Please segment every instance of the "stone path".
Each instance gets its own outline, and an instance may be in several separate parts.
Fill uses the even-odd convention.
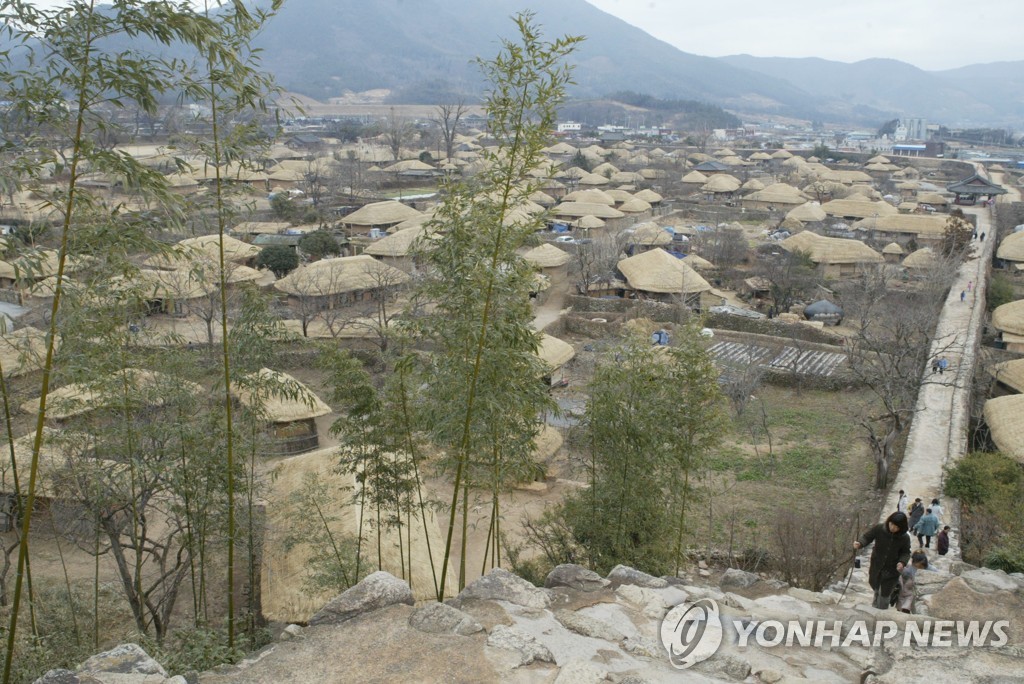
[[[778,351],[766,347],[735,342],[719,342],[712,346],[709,351],[714,360],[725,365],[746,365],[754,363],[773,369],[792,371],[802,375],[830,376],[847,358],[845,354],[811,350],[800,350],[794,347],[787,346]]]

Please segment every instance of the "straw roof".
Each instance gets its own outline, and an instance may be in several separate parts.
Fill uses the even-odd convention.
[[[203,298],[215,290],[214,279],[191,269],[169,270],[142,270],[137,273],[136,282],[139,288],[139,295],[144,298],[151,299],[187,300]]]
[[[905,268],[925,270],[932,268],[937,264],[937,257],[934,251],[929,247],[923,247],[911,253],[903,260],[902,264]]]
[[[823,204],[822,208],[828,215],[840,217],[871,218],[875,216],[881,217],[898,214],[898,209],[885,202],[874,202],[863,199],[852,198],[848,199],[836,199]]]
[[[599,174],[593,173],[589,173],[580,178],[578,182],[581,185],[605,185],[609,183],[609,179]]]
[[[642,291],[658,293],[696,293],[711,290],[711,285],[688,265],[659,248],[651,250],[628,258],[618,262],[618,268],[633,289]]]
[[[416,159],[414,160],[403,160],[390,165],[381,170],[385,172],[394,173],[412,171],[436,171],[435,167]]]
[[[783,149],[779,149],[774,152],[770,155],[770,158],[775,159],[788,159],[793,157],[792,153],[787,150]]]
[[[816,222],[825,220],[827,216],[826,212],[822,209],[820,203],[811,201],[800,205],[789,211],[786,216],[787,219],[794,219],[803,222]]]
[[[546,365],[552,371],[556,370],[572,359],[575,355],[574,348],[568,343],[558,338],[541,332],[540,337],[540,344],[537,350],[537,355]]]
[[[950,203],[950,198],[936,192],[922,191],[916,192],[916,199],[918,203],[922,203],[934,205],[945,206]]]
[[[543,207],[548,207],[553,206],[556,202],[555,198],[542,191],[538,190],[529,195],[529,200]]]
[[[406,228],[390,234],[366,247],[363,253],[378,257],[389,257],[396,258],[408,256],[417,240],[425,236],[429,236],[426,226],[422,225],[416,227]]]
[[[886,157],[881,155],[877,155],[867,160],[867,163],[874,164],[889,164],[891,160]]]
[[[575,217],[592,216],[603,219],[620,218],[624,216],[623,212],[610,206],[586,202],[573,202],[563,202],[555,206],[551,211],[554,216]]]
[[[652,204],[656,204],[664,200],[663,196],[653,190],[647,189],[639,190],[635,195],[636,198]]]
[[[1019,462],[1024,463],[1024,422],[1021,418],[1024,414],[1024,394],[1017,394],[989,399],[985,403],[983,411],[984,418],[989,428],[992,439],[997,448],[1003,453],[1015,459]]]
[[[682,183],[697,184],[703,184],[708,181],[708,177],[699,171],[694,170],[682,176],[681,181]]]
[[[884,246],[882,250],[882,255],[902,255],[905,253],[903,249],[897,242],[892,242]]]
[[[103,408],[119,408],[127,398],[135,407],[146,406],[162,406],[170,395],[184,391],[197,397],[205,392],[201,386],[160,372],[143,369],[129,368],[114,372],[109,376],[90,382],[69,384],[50,391],[47,396],[47,417],[56,420],[63,420]],[[21,404],[21,411],[35,415],[39,409],[39,399],[35,398]],[[125,395],[124,386],[127,385],[129,394]]]
[[[609,162],[603,162],[592,169],[592,173],[603,175],[610,175],[619,172],[620,169]]]
[[[365,205],[342,219],[343,224],[355,226],[374,226],[395,224],[419,215],[418,211],[400,202],[393,200],[389,200]]]
[[[643,200],[635,197],[633,197],[618,207],[619,210],[626,213],[639,213],[647,211],[651,209],[651,205]]]
[[[592,229],[593,228],[599,228],[605,226],[605,221],[592,215],[585,215],[573,222],[575,227]]]
[[[355,474],[338,472],[338,448],[314,451],[283,459],[273,467],[266,480],[269,484],[264,495],[266,510],[263,555],[260,583],[262,612],[268,619],[288,623],[307,621],[338,593],[336,589],[313,590],[307,585],[313,549],[309,544],[289,544],[295,517],[304,513],[297,497],[308,481],[326,487],[326,495],[320,503],[323,516],[335,540],[347,540],[356,537],[359,531],[358,506],[353,503],[358,487]],[[424,599],[434,596],[433,575],[426,547],[427,533],[433,538],[434,549],[444,545],[434,513],[427,509],[426,524],[417,516],[413,516],[410,529],[403,529],[403,546],[412,540],[412,584],[416,598]],[[397,531],[383,528],[383,569],[401,577]]]
[[[925,214],[897,214],[883,217],[862,219],[852,224],[852,229],[867,231],[875,230],[889,232],[933,236],[940,236],[944,234],[946,225],[945,217]]]
[[[807,197],[798,189],[790,185],[783,183],[776,183],[768,186],[761,190],[752,193],[743,199],[747,200],[765,202],[776,204],[783,204],[800,205],[807,201]]]
[[[633,199],[633,194],[626,190],[622,189],[612,189],[603,191],[617,202],[625,202]]]
[[[144,264],[151,267],[171,270],[187,267],[190,262],[201,260],[219,262],[219,235],[206,235],[198,237],[185,239],[176,244],[169,252],[155,255],[145,260]],[[226,261],[239,263],[255,258],[260,252],[260,248],[232,237],[224,235],[224,256]]]
[[[0,336],[0,363],[5,377],[16,377],[42,368],[45,360],[46,350],[46,333],[31,326],[27,326]],[[55,352],[59,347],[60,336],[54,338]]]
[[[629,238],[629,243],[637,245],[649,245],[658,246],[671,244],[672,240],[670,233],[661,226],[653,222],[645,222],[634,226],[633,231]]]
[[[996,254],[997,258],[1009,261],[1020,262],[1024,262],[1024,231],[1020,232],[1012,233],[1002,240],[997,250]]]
[[[13,267],[18,278],[27,278],[40,279],[57,274],[59,254],[57,250],[45,249],[26,250],[22,255],[10,262]],[[64,274],[72,273],[80,269],[92,260],[88,257],[78,257],[74,255],[67,255]]]
[[[1016,335],[1024,335],[1024,299],[1001,305],[992,312],[992,325],[1001,331],[1010,333]]]
[[[285,423],[318,417],[330,413],[332,409],[305,385],[290,375],[263,367],[256,373],[246,377],[238,384],[232,386],[232,392],[242,405],[257,409],[270,423]]]
[[[788,251],[801,251],[809,254],[811,260],[817,263],[831,264],[854,263],[880,263],[884,261],[882,256],[863,243],[858,240],[824,237],[810,231],[803,231],[781,241],[780,246]]]
[[[613,173],[610,177],[610,181],[614,183],[626,184],[633,183],[643,183],[646,179],[644,175],[638,172],[622,171]]]
[[[830,170],[826,175],[826,180],[834,180],[845,184],[864,183],[871,183],[873,180],[869,174],[859,170]]]
[[[695,254],[689,254],[681,260],[692,268],[698,271],[709,270],[716,268],[713,263]]]
[[[1024,358],[1002,362],[989,367],[988,371],[995,379],[1020,393],[1024,393]]]
[[[753,161],[765,161],[771,159],[771,155],[764,152],[756,152],[748,156],[748,160]]]
[[[540,268],[550,268],[562,266],[569,262],[571,257],[567,252],[549,243],[545,243],[528,251],[522,256],[526,261]]]
[[[37,496],[56,499],[64,495],[77,499],[75,492],[84,484],[95,480],[108,485],[113,482],[113,477],[122,473],[125,467],[112,461],[97,459],[86,455],[91,446],[91,439],[85,435],[44,428],[42,441],[39,452],[36,491]],[[27,487],[27,476],[32,464],[35,434],[30,433],[13,441],[14,460],[18,471],[18,483],[23,494]],[[0,461],[0,493],[14,493],[14,476],[9,455]]]
[[[701,189],[706,192],[719,193],[725,193],[734,192],[739,189],[741,184],[739,180],[728,174],[715,174],[703,185]]]
[[[601,190],[596,188],[589,188],[568,193],[562,198],[564,202],[575,202],[599,204],[603,204],[609,206],[614,206],[615,202],[614,196],[608,191]]]
[[[743,190],[754,191],[759,191],[764,189],[765,185],[759,180],[755,178],[751,178],[744,183],[741,187]]]
[[[406,282],[410,277],[405,273],[364,254],[356,256],[325,259],[300,267],[275,283],[275,288],[290,295],[297,296],[327,296],[361,290],[371,290],[390,285],[395,285]]]
[[[561,155],[574,155],[578,149],[565,142],[560,142],[556,144],[543,149],[542,152],[546,154]]]
[[[290,223],[286,222],[242,222],[233,228],[232,232],[239,234],[257,235],[266,234],[277,234],[281,233],[290,227]]]

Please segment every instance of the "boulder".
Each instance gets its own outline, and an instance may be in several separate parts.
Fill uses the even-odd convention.
[[[554,613],[555,617],[565,628],[582,635],[615,643],[622,641],[625,637],[623,633],[609,623],[568,610],[559,610]]]
[[[283,641],[298,637],[302,631],[302,626],[295,624],[288,624],[282,631],[279,637],[279,640]]]
[[[41,677],[35,680],[34,684],[102,684],[102,681],[88,674],[77,674],[72,671],[64,669],[55,669],[47,672]]]
[[[579,659],[574,659],[565,664],[554,681],[554,684],[598,684],[606,680],[608,672],[594,663]]]
[[[609,585],[609,581],[602,578],[596,573],[579,565],[571,564],[562,564],[555,567],[547,576],[545,583],[546,588],[566,587],[576,590],[586,592],[596,591]]]
[[[1019,588],[1017,581],[1002,571],[985,568],[976,568],[959,574],[972,589],[984,593],[990,593],[996,591],[1015,591]]]
[[[627,584],[656,589],[668,587],[668,582],[661,578],[656,577],[627,566],[622,565],[618,565],[608,574],[607,579],[611,582],[618,585]]]
[[[78,673],[97,674],[105,673],[118,674],[157,675],[164,678],[168,676],[163,667],[146,653],[141,647],[133,643],[127,643],[90,657],[78,669]]]
[[[547,591],[536,587],[529,582],[501,568],[494,568],[486,575],[467,585],[457,597],[460,603],[468,599],[487,600],[501,600],[524,607],[538,609],[543,609],[549,606],[551,599]]]
[[[332,624],[339,624],[366,613],[378,610],[391,605],[399,604],[414,605],[413,593],[407,583],[386,572],[380,571],[371,574],[360,582],[329,602],[309,620],[309,625]]]
[[[974,590],[963,577],[956,577],[949,581],[944,587],[927,598],[929,614],[933,618],[952,620],[1006,620],[1009,616],[1024,615],[1024,600],[1012,593],[997,591],[982,593]],[[1011,620],[1007,631],[1011,644],[1019,645],[1023,634],[1019,621]]]
[[[520,658],[519,666],[528,665],[536,661],[554,663],[555,659],[548,648],[541,644],[533,637],[514,626],[497,625],[491,632],[486,643],[490,646],[517,653]]]
[[[419,607],[410,615],[409,622],[410,626],[423,632],[438,634],[452,634],[467,636],[482,631],[484,627],[471,616],[455,607],[440,603],[430,603]]]
[[[730,567],[723,575],[719,583],[720,588],[724,591],[733,591],[747,589],[760,581],[760,578],[755,574]]]

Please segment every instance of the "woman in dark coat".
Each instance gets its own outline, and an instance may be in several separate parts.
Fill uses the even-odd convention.
[[[885,522],[874,526],[864,533],[859,540],[854,542],[854,548],[859,549],[874,543],[874,548],[870,557],[869,583],[874,592],[874,608],[884,609],[889,607],[890,597],[898,583],[902,570],[910,560],[911,552],[911,540],[908,532],[908,520],[905,514],[897,512],[890,515]]]

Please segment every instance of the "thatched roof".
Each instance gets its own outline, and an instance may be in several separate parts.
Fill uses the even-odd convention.
[[[787,220],[791,218],[803,222],[816,222],[825,220],[827,215],[818,202],[806,202],[789,211],[786,216]]]
[[[566,217],[575,217],[592,216],[604,219],[619,218],[625,215],[619,210],[607,205],[581,202],[562,202],[554,207],[551,211],[553,216]]]
[[[294,296],[327,296],[362,290],[371,290],[406,282],[410,277],[402,271],[379,261],[368,255],[325,259],[300,267],[274,284],[276,289]]]
[[[605,221],[592,215],[584,215],[572,223],[576,228],[586,228],[590,229],[603,227],[605,225]]]
[[[592,168],[591,172],[605,176],[619,172],[620,169],[609,162],[604,162]]]
[[[403,160],[390,165],[381,170],[389,173],[395,173],[411,171],[435,171],[436,168],[417,159],[415,160]]]
[[[718,157],[736,156],[736,153],[732,150],[728,148],[724,148],[713,152],[713,156]]]
[[[775,183],[744,197],[744,200],[767,202],[775,204],[787,205],[799,205],[805,203],[808,198],[798,189],[790,185],[783,183]]]
[[[50,391],[47,396],[47,417],[56,420],[63,420],[103,408],[119,408],[126,399],[135,407],[150,406],[162,406],[170,395],[183,392],[197,396],[205,392],[200,385],[156,371],[128,368],[91,382],[69,384]],[[39,409],[39,397],[20,404],[21,411],[35,415]],[[125,384],[129,395],[125,396]]]
[[[884,246],[882,250],[883,255],[889,254],[890,255],[902,255],[905,253],[903,249],[899,244],[895,242],[891,242]]]
[[[765,185],[759,180],[755,178],[751,178],[741,185],[742,190],[753,191],[759,191],[764,189]]]
[[[918,203],[922,203],[939,206],[945,206],[950,203],[950,199],[947,197],[936,192],[920,191],[916,193],[916,199]]]
[[[638,172],[620,171],[610,175],[610,182],[624,184],[632,184],[644,182],[646,179],[644,175]]]
[[[874,164],[889,164],[891,160],[882,155],[877,155],[867,160],[867,163]]]
[[[698,271],[709,270],[716,268],[713,263],[695,254],[690,253],[681,260],[692,268]]]
[[[290,375],[263,367],[258,373],[245,378],[239,383],[232,386],[232,391],[242,405],[255,409],[270,423],[285,423],[324,416],[333,410],[305,385]]]
[[[1018,262],[1024,262],[1024,231],[1020,232],[1012,233],[1002,240],[997,250],[996,254],[997,258],[1009,261]]]
[[[572,359],[575,355],[574,348],[568,343],[556,337],[543,333],[541,333],[540,345],[537,351],[537,355],[547,366],[553,372]]]
[[[625,189],[611,189],[603,191],[617,202],[626,202],[633,199],[633,194]]]
[[[694,170],[682,176],[681,181],[682,183],[695,184],[693,185],[700,184],[702,185],[708,181],[708,176],[698,171]]]
[[[1024,393],[1024,358],[1021,358],[999,363],[989,367],[988,371],[992,377],[1020,393]]]
[[[428,234],[426,227],[422,225],[416,227],[406,228],[390,234],[368,245],[364,251],[365,254],[380,257],[391,257],[395,258],[408,256],[417,240]]]
[[[771,159],[771,155],[764,152],[756,152],[748,156],[748,160],[753,161],[766,161]]]
[[[651,205],[643,200],[633,197],[622,204],[617,208],[621,211],[627,213],[639,213],[647,211],[651,209]]]
[[[42,279],[47,277],[56,275],[58,270],[59,251],[50,249],[32,249],[23,251],[21,255],[10,262],[14,268],[18,278]],[[68,255],[65,261],[64,274],[72,273],[80,269],[93,260],[89,257],[80,257],[73,255]]]
[[[649,245],[658,246],[671,244],[672,240],[671,234],[661,226],[653,222],[644,222],[633,227],[632,232],[628,239],[629,243],[637,245]]]
[[[875,230],[880,231],[932,236],[940,236],[944,234],[946,226],[946,217],[942,215],[937,216],[928,214],[897,214],[893,215],[861,219],[852,224],[852,229],[868,231]]]
[[[542,150],[545,154],[562,155],[574,155],[578,149],[565,142],[560,142]]]
[[[864,199],[851,198],[849,199],[836,199],[823,204],[822,208],[828,215],[840,217],[868,218],[889,216],[898,214],[898,209],[885,202],[874,202]]]
[[[903,261],[902,264],[905,268],[925,270],[932,268],[937,264],[937,257],[934,251],[929,247],[925,247],[917,250],[908,255]]]
[[[147,259],[144,264],[151,267],[172,270],[186,267],[192,262],[201,259],[219,262],[219,235],[207,235],[183,240],[166,253],[155,255]],[[224,255],[226,261],[240,263],[255,258],[261,252],[260,248],[227,235],[224,235]]]
[[[589,173],[580,178],[578,182],[581,185],[605,185],[609,183],[609,179],[599,174],[593,173]]]
[[[788,251],[800,251],[809,254],[812,261],[821,264],[863,263],[880,263],[884,261],[882,256],[863,243],[858,240],[824,237],[810,231],[803,231],[781,241],[780,246]]]
[[[996,446],[1002,453],[1011,457],[1024,464],[1024,420],[1020,417],[1024,416],[1024,394],[1015,394],[990,399],[985,402],[983,412],[984,418],[989,428],[992,440]]]
[[[635,195],[636,198],[652,204],[656,204],[664,200],[663,196],[653,190],[647,189],[639,190]]]
[[[0,335],[0,363],[5,377],[16,377],[42,368],[45,360],[46,348],[46,332],[29,326]],[[59,347],[59,335],[54,341],[56,351]]]
[[[589,188],[568,193],[562,198],[563,202],[574,202],[600,204],[608,206],[614,206],[615,202],[615,198],[610,192],[594,188]]]
[[[739,189],[741,184],[738,179],[728,174],[715,174],[703,185],[701,189],[706,192],[719,193],[725,193],[734,192]]]
[[[794,156],[787,150],[783,149],[779,149],[774,152],[770,155],[770,158],[775,159],[788,159]]]
[[[35,495],[51,499],[58,499],[63,495],[73,499],[82,486],[94,481],[105,484],[111,483],[112,477],[121,473],[124,467],[112,461],[96,459],[86,455],[92,445],[92,439],[85,435],[44,428],[39,454]],[[14,460],[17,467],[18,484],[23,496],[27,492],[28,476],[31,467],[35,436],[33,432],[13,441]],[[0,493],[15,493],[14,473],[8,452],[6,457],[0,460]]]
[[[290,227],[291,224],[287,222],[242,222],[233,228],[232,232],[245,235],[278,234],[283,232]]]
[[[658,293],[696,293],[710,290],[712,286],[689,266],[660,248],[651,250],[628,258],[618,262],[618,268],[634,290]]]
[[[137,272],[135,281],[139,290],[138,295],[145,299],[189,300],[203,298],[215,290],[215,279],[190,269],[170,270],[142,270]]]
[[[992,325],[1000,331],[1007,332],[1016,335],[1024,335],[1024,299],[1001,305],[992,312]]]
[[[346,225],[361,227],[384,226],[396,224],[419,215],[418,211],[400,202],[393,200],[389,200],[365,205],[342,219],[342,223]]]
[[[526,261],[540,268],[552,268],[562,266],[571,261],[571,255],[556,246],[549,243],[544,243],[526,252],[523,257]]]

